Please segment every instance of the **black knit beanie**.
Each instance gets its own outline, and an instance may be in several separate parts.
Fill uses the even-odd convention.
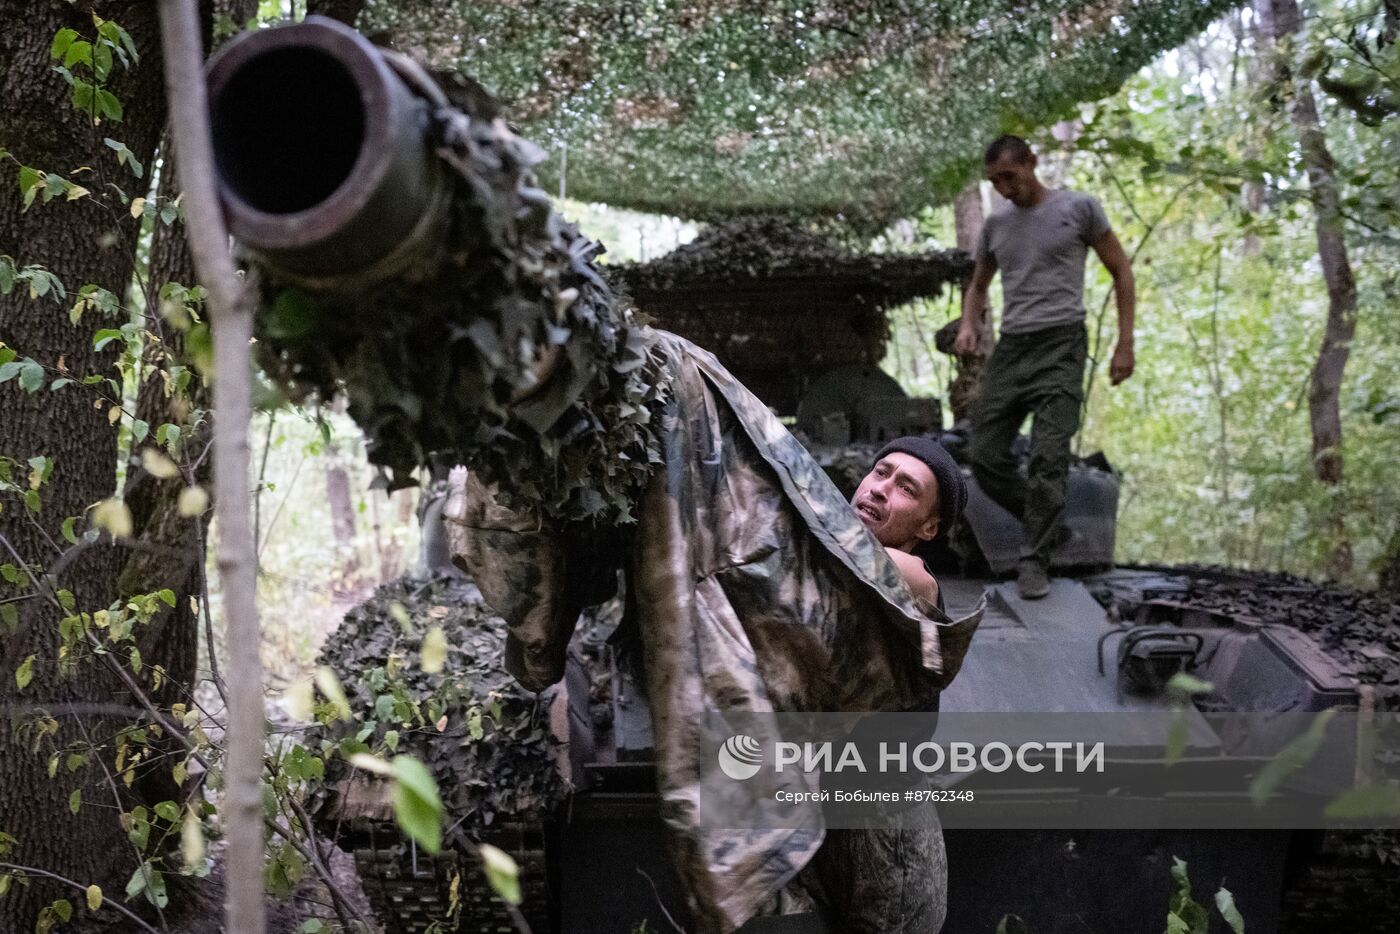
[[[880,450],[875,459],[874,464],[891,453],[904,453],[921,461],[928,466],[938,482],[940,516],[939,537],[950,531],[964,509],[967,498],[966,482],[958,465],[938,441],[926,436],[905,436],[892,441]]]

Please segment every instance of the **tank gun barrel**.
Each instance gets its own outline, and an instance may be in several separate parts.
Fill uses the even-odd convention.
[[[230,44],[209,67],[209,110],[220,196],[231,233],[256,260],[294,278],[340,277],[373,269],[392,276],[411,251],[408,247],[445,228],[445,172],[430,143],[431,113],[445,98],[429,80],[411,81],[417,67],[394,53],[374,47],[354,30],[323,17],[310,17],[303,23],[252,32]]]
[[[228,45],[209,67],[209,110],[220,196],[231,233],[256,276],[263,303],[255,319],[259,363],[293,398],[345,396],[350,414],[366,434],[368,459],[388,471],[390,487],[411,484],[419,466],[464,464],[519,494],[519,502],[558,520],[624,523],[660,455],[655,420],[669,380],[652,351],[653,336],[611,292],[595,260],[602,249],[556,213],[533,173],[544,151],[513,133],[487,94],[448,94],[419,66],[395,52],[374,47],[352,29],[332,20],[310,16],[304,23],[248,33]]]

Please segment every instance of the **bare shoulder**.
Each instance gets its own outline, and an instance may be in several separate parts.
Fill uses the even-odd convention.
[[[910,591],[916,596],[933,603],[937,602],[938,586],[936,580],[929,572],[922,561],[909,553],[888,547],[886,551],[899,569]]]

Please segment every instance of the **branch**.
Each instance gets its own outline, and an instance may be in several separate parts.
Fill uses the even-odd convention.
[[[120,791],[111,772],[98,751],[93,757],[98,763],[110,789],[118,812],[123,813],[126,809],[122,800]],[[81,718],[77,718],[77,725],[89,747],[97,749]],[[155,904],[162,931],[168,931],[168,927],[164,913],[159,903]],[[136,847],[135,843],[131,842],[138,869],[142,866],[144,861],[140,849]],[[70,704],[70,709],[74,706]]]
[[[249,522],[249,458],[247,438],[251,408],[249,345],[252,338],[252,299],[240,283],[229,252],[229,242],[217,198],[199,18],[195,0],[160,0],[159,6],[171,127],[175,128],[176,167],[186,210],[186,230],[195,269],[208,294],[215,361],[213,382],[215,511],[219,533],[218,562],[225,591],[230,668],[226,783],[228,842],[226,927],[241,934],[265,934],[260,775],[265,743],[259,634],[256,601],[255,547]]]
[[[85,893],[88,887],[66,877],[50,872],[32,867],[4,862],[0,862],[0,869],[50,879],[69,886]],[[138,916],[114,900],[104,897],[101,907],[109,907],[124,915],[149,934],[161,934],[156,930]]]

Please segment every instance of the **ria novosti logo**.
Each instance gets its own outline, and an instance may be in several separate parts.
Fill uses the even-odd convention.
[[[729,778],[737,780],[746,780],[757,774],[763,763],[762,747],[758,741],[748,735],[737,734],[725,741],[718,753],[718,760],[721,771]]]

